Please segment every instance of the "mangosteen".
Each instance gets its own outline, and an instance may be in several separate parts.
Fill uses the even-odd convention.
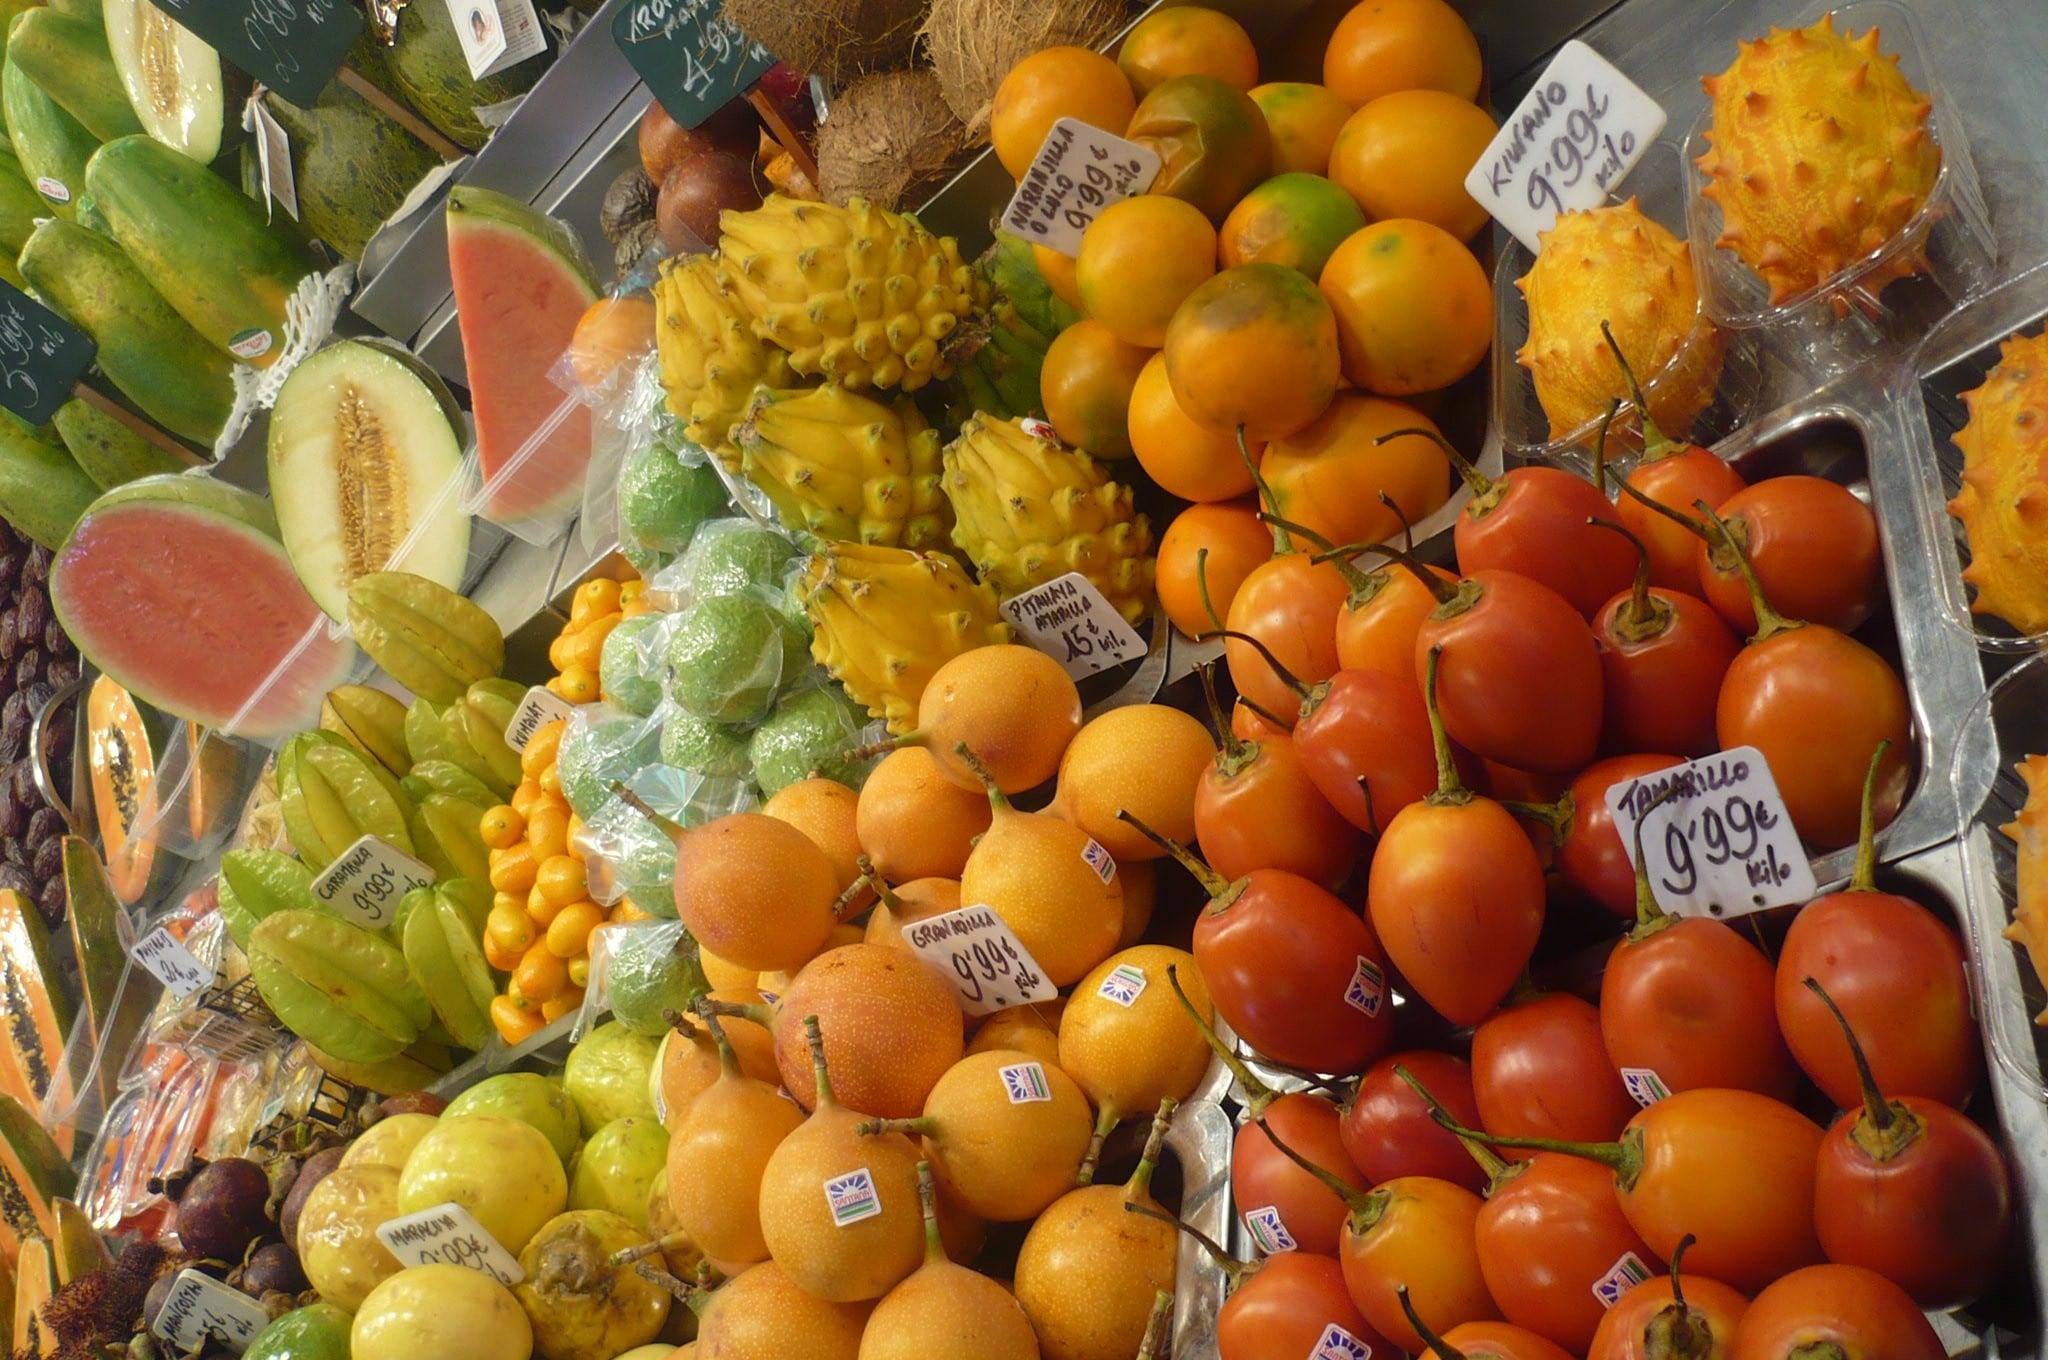
[[[259,1299],[272,1292],[296,1295],[310,1288],[296,1250],[281,1240],[260,1245],[249,1257],[240,1272],[239,1287],[246,1293]]]
[[[323,1149],[307,1157],[301,1162],[279,1214],[279,1226],[286,1242],[296,1243],[299,1219],[306,1201],[317,1184],[340,1165],[346,1149],[340,1146]]]
[[[198,1257],[231,1261],[240,1259],[251,1243],[272,1227],[266,1209],[270,1191],[268,1174],[260,1164],[245,1158],[226,1158],[209,1163],[188,1180],[177,1200],[177,1229],[186,1251]]]

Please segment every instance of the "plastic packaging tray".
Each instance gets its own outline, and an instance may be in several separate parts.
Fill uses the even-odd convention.
[[[1683,156],[1689,235],[1705,311],[1717,322],[1736,330],[1767,326],[1783,330],[1818,372],[1840,372],[1865,360],[1908,349],[1930,324],[1991,283],[1997,252],[1961,117],[1942,85],[1912,12],[1891,0],[1858,0],[1809,13],[1804,23],[1829,15],[1837,28],[1858,34],[1879,27],[1883,51],[1897,55],[1902,75],[1931,98],[1930,134],[1941,153],[1941,170],[1924,206],[1886,245],[1789,298],[1774,304],[1764,281],[1732,252],[1716,246],[1723,227],[1720,205],[1703,193],[1707,180],[1697,161],[1710,150],[1711,107],[1698,114],[1687,137]],[[1925,264],[1909,276],[1883,285],[1885,268],[1919,255]],[[1796,22],[1787,14],[1780,26]]]

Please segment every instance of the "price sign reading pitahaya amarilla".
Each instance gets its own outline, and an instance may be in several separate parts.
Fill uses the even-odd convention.
[[[0,282],[0,404],[34,426],[43,426],[72,395],[72,388],[90,366],[97,348],[91,339],[71,323],[12,286]]]

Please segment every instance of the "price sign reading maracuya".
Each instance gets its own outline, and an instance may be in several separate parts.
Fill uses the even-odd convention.
[[[1086,229],[1103,209],[1118,201],[1144,193],[1160,173],[1162,162],[1157,152],[1072,117],[1057,119],[1002,215],[1002,227],[1011,233],[1069,256],[1076,255]]]
[[[968,1015],[980,1016],[1027,1002],[1049,1000],[1058,994],[1036,961],[992,908],[977,904],[906,925],[902,936],[911,949],[939,970],[954,986]]]
[[[96,349],[91,339],[71,323],[12,286],[0,282],[0,405],[34,426],[44,425],[71,396],[72,388],[91,365]]]
[[[685,129],[697,127],[731,99],[743,93],[775,65],[775,57],[722,16],[720,0],[630,0],[616,14],[612,27],[614,41],[675,122]]]
[[[366,22],[359,7],[344,0],[154,0],[155,4],[217,50],[231,62],[296,105],[311,106],[340,69]]]
[[[452,1264],[484,1272],[508,1287],[522,1282],[526,1277],[516,1258],[461,1205],[450,1202],[384,1222],[375,1229],[377,1238],[405,1265]]]
[[[435,878],[431,868],[375,835],[365,835],[345,850],[313,881],[314,894],[342,915],[370,930],[381,929],[391,923],[402,898],[416,888],[433,885]]]
[[[1641,844],[1652,891],[1659,906],[1676,915],[1726,918],[1808,900],[1817,892],[1817,883],[1766,760],[1755,747],[1737,747],[1617,785],[1608,790],[1607,803],[1625,848],[1634,862],[1637,823],[1643,822]],[[1666,802],[1656,801],[1675,788]]]
[[[1647,150],[1668,122],[1661,107],[1588,44],[1575,40],[1568,42],[1499,131],[1465,179],[1466,190],[1532,252],[1539,250],[1539,234],[1550,229],[1563,212],[1600,207]]]

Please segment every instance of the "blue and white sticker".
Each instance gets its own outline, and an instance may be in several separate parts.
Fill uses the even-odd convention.
[[[1369,1360],[1373,1353],[1370,1346],[1334,1322],[1327,1325],[1308,1360]]]
[[[1384,1004],[1385,980],[1383,972],[1364,956],[1357,956],[1355,969],[1344,995],[1345,1002],[1369,1018],[1377,1018]]]
[[[1298,1244],[1287,1228],[1277,1206],[1263,1206],[1246,1210],[1244,1217],[1246,1229],[1263,1255],[1272,1255],[1298,1250]]]
[[[1032,1061],[1003,1067],[998,1070],[1010,1104],[1050,1102],[1053,1096],[1042,1064]]]
[[[1149,980],[1143,969],[1128,964],[1118,966],[1105,976],[1097,989],[1098,995],[1122,1007],[1129,1008],[1137,1001],[1149,984]]]
[[[1082,851],[1082,858],[1106,886],[1114,880],[1117,870],[1113,856],[1107,849],[1091,838],[1087,842]]]
[[[852,1172],[826,1180],[823,1187],[834,1226],[844,1228],[881,1214],[878,1192],[869,1168],[859,1168]]]
[[[1605,1308],[1612,1308],[1632,1289],[1650,1279],[1653,1271],[1633,1252],[1625,1252],[1604,1275],[1593,1283],[1592,1291]]]
[[[1653,1069],[1640,1067],[1624,1067],[1619,1070],[1627,1092],[1645,1109],[1673,1094]]]

